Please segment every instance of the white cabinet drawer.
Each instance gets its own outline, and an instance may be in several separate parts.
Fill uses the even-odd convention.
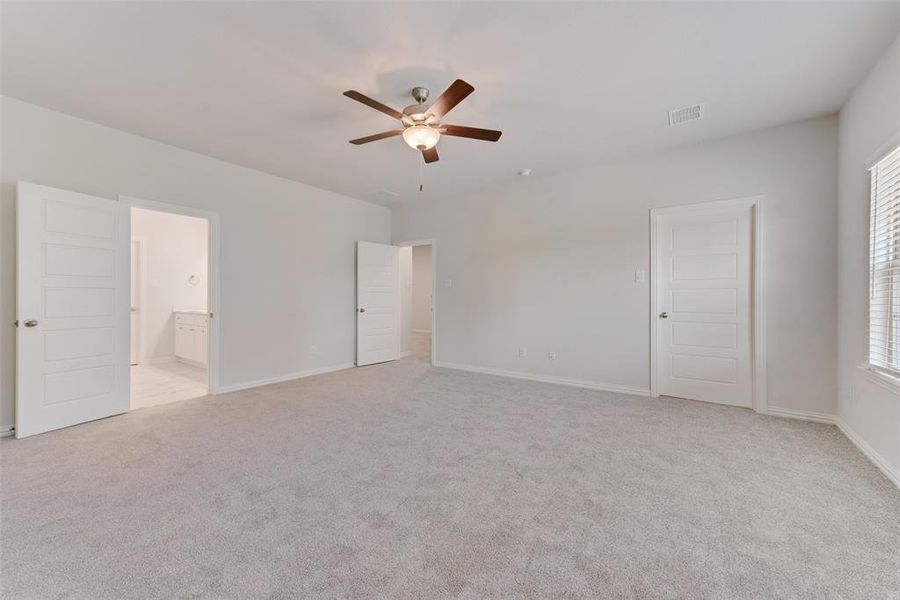
[[[193,325],[206,326],[208,321],[208,316],[205,314],[183,313],[179,313],[175,312],[175,321],[176,325]]]

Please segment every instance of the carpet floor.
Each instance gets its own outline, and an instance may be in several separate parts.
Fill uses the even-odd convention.
[[[159,406],[22,440],[2,440],[0,551],[3,598],[139,599],[164,598],[716,598],[900,599],[900,492],[833,426],[762,416],[747,410],[673,399],[649,399],[441,369],[409,359],[233,393]]]

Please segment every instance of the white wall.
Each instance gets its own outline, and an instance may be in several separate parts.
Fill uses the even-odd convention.
[[[413,251],[411,246],[399,247],[399,262],[400,308],[400,354],[409,353],[412,349],[411,334],[413,318],[412,309],[412,298],[413,294],[412,279],[412,263]]]
[[[390,214],[388,209],[284,179],[258,172],[48,110],[13,99],[2,98],[2,227],[0,231],[2,305],[0,309],[0,391],[0,425],[13,423],[14,361],[15,181],[23,180],[115,199],[120,194],[218,212],[221,222],[221,304],[216,311],[221,327],[222,384],[231,385],[288,375],[311,369],[353,363],[355,350],[355,242],[359,239],[385,243],[390,242]],[[303,132],[298,130],[298,143],[303,143]]]
[[[835,408],[836,320],[836,185],[837,121],[830,116],[716,141],[692,145],[555,175],[512,178],[507,186],[444,202],[424,202],[393,211],[394,239],[435,238],[440,248],[435,267],[437,285],[437,361],[643,390],[649,388],[649,283],[634,283],[634,270],[649,271],[649,208],[766,194],[768,386],[770,406],[834,414]],[[527,358],[517,358],[518,346],[528,347]],[[547,351],[558,352],[558,361],[547,361]]]
[[[140,278],[141,296],[138,302],[131,303],[138,306],[140,356],[141,361],[172,357],[174,353],[174,320],[173,309],[207,311],[208,269],[208,223],[205,219],[138,208],[133,208],[131,217],[132,239],[141,241]],[[196,283],[189,282],[192,275],[197,277]]]
[[[865,363],[865,343],[867,332],[868,268],[868,224],[870,193],[870,181],[867,169],[875,159],[892,145],[900,144],[900,39],[898,39],[855,91],[840,113],[839,132],[839,415],[848,434],[865,444],[882,458],[900,483],[900,394],[895,386],[884,385],[859,367]]]
[[[432,279],[432,245],[423,245],[412,247],[412,330],[419,332],[430,332],[432,327],[432,294],[433,290]]]

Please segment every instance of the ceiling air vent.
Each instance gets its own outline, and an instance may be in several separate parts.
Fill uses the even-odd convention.
[[[705,108],[704,104],[699,104],[690,106],[670,111],[668,114],[668,121],[670,126],[678,125],[683,123],[700,119],[704,116]]]

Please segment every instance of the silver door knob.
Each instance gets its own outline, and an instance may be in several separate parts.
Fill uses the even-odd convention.
[[[38,325],[38,321],[33,319],[24,322],[24,325],[29,328],[34,327]]]
[[[667,319],[669,315],[668,314],[668,313],[664,311],[659,314],[659,318],[663,319]]]
[[[365,312],[365,308],[360,308],[359,307],[358,312],[363,313]]]

